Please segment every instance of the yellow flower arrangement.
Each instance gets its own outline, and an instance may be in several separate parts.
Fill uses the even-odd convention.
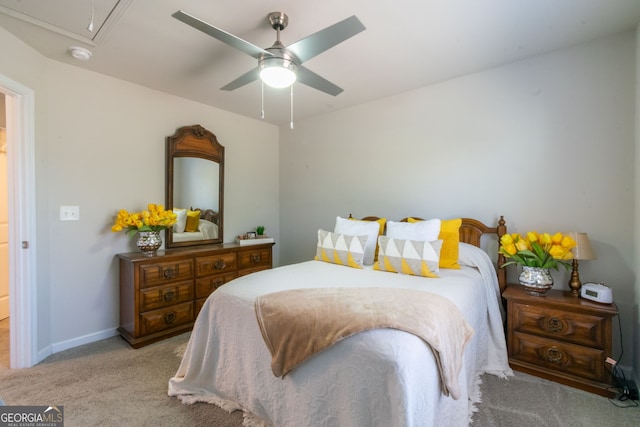
[[[568,269],[570,265],[569,261],[574,257],[570,250],[576,246],[576,242],[570,236],[559,233],[552,235],[545,233],[540,234],[534,231],[526,233],[525,238],[516,233],[503,235],[500,240],[501,245],[499,251],[507,258],[512,260],[502,265],[519,264],[523,266],[545,268],[552,268],[558,270],[558,266],[561,265]]]
[[[177,220],[177,216],[172,210],[164,210],[164,205],[148,204],[147,210],[135,213],[129,213],[126,209],[121,209],[118,213],[114,223],[111,228],[112,232],[117,232],[125,230],[125,233],[159,231],[164,230],[174,225]]]

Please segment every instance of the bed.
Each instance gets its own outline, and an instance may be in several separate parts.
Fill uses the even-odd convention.
[[[178,214],[178,219],[172,230],[173,234],[172,237],[173,242],[197,241],[214,239],[218,239],[218,223],[219,213],[211,209],[207,209],[203,210],[199,208],[184,209],[174,208],[174,213]],[[193,229],[187,228],[187,216],[189,212],[196,214],[197,221],[195,223]]]
[[[178,371],[169,381],[168,394],[188,404],[199,402],[213,403],[228,411],[243,410],[245,426],[382,426],[466,426],[471,422],[476,403],[480,401],[480,376],[485,373],[506,377],[512,375],[508,362],[504,333],[501,292],[507,284],[504,269],[494,267],[503,263],[499,256],[495,261],[481,248],[487,234],[494,242],[507,231],[503,217],[494,228],[476,220],[461,218],[455,232],[456,268],[439,268],[422,260],[422,269],[431,265],[435,278],[381,271],[394,250],[388,245],[409,242],[422,248],[413,240],[390,237],[383,241],[380,237],[374,246],[377,259],[372,265],[362,262],[362,268],[351,268],[346,264],[359,256],[355,248],[343,262],[324,262],[319,229],[316,259],[256,273],[233,280],[211,294],[198,316]],[[458,315],[458,322],[440,322],[444,326],[457,324],[466,341],[448,348],[439,341],[453,341],[454,330],[436,330],[429,342],[409,328],[393,324],[349,332],[286,365],[287,358],[274,351],[274,332],[288,332],[296,327],[266,329],[262,323],[262,304],[286,301],[297,319],[309,319],[309,325],[325,318],[338,318],[354,296],[368,297],[366,307],[382,304],[385,314],[399,308],[385,308],[383,299],[411,301],[416,306],[427,300],[449,305],[446,310]],[[333,232],[323,232],[340,244],[339,239],[349,238],[349,249],[370,241],[362,236],[341,233],[337,222]],[[325,305],[331,310],[314,317],[319,305],[318,295],[336,303]],[[284,297],[307,292],[314,296],[302,303]],[[436,247],[443,244],[441,239],[424,243],[425,253]],[[276,335],[284,342],[305,342],[299,337]],[[379,225],[381,236],[388,234],[392,221]],[[308,342],[316,344],[324,339],[313,338],[307,323]],[[353,223],[377,222],[377,217],[367,217]],[[436,323],[442,314],[430,315],[422,311]],[[410,309],[401,307],[410,319]],[[413,316],[419,324],[423,316]],[[447,237],[448,250],[453,249]],[[308,303],[316,306],[302,309]]]
[[[196,241],[214,239],[218,238],[218,225],[210,221],[204,219],[200,219],[197,227],[195,231],[173,232],[173,241],[175,242]]]

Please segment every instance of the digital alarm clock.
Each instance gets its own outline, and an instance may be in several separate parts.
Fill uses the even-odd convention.
[[[580,297],[591,300],[596,302],[609,304],[613,302],[612,291],[610,287],[602,283],[584,283],[581,288]]]

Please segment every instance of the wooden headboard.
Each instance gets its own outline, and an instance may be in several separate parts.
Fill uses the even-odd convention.
[[[459,231],[460,237],[460,241],[466,243],[479,247],[481,244],[481,237],[484,235],[496,235],[499,241],[502,236],[507,233],[506,223],[503,216],[500,216],[496,227],[490,227],[478,220],[470,218],[462,218],[462,223]],[[501,267],[506,261],[504,255],[498,252],[497,259],[497,278],[501,294],[506,288],[507,282],[506,271],[506,267]],[[362,220],[369,221],[375,221],[381,218],[374,216],[362,217]],[[407,222],[409,217],[401,219],[401,222]],[[410,217],[417,220],[423,220],[422,218],[416,217]],[[353,218],[350,213],[349,218]]]
[[[471,244],[480,248],[480,242],[482,235],[486,234],[490,235],[494,233],[497,237],[499,242],[501,237],[507,233],[506,223],[503,216],[500,216],[497,227],[489,227],[477,220],[469,218],[462,218],[462,223],[460,229],[460,241]],[[504,255],[498,252],[497,261],[497,276],[501,295],[507,287],[506,267],[501,267],[506,261]]]

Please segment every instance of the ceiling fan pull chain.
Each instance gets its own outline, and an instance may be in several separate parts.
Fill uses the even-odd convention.
[[[261,79],[261,118],[263,119],[265,118],[264,107],[264,83]]]
[[[92,0],[91,5],[92,10],[91,15],[91,19],[89,24],[88,25],[87,29],[89,32],[93,32],[94,23],[95,11],[95,5],[94,0]]]
[[[294,87],[293,83],[290,87],[290,129],[294,129],[293,114],[293,85]]]

